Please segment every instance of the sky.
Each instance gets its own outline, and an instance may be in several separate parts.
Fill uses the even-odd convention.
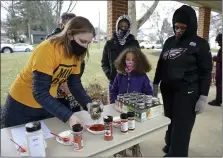
[[[76,15],[83,16],[89,19],[94,26],[97,27],[98,27],[99,21],[99,10],[100,12],[100,28],[105,31],[107,28],[107,1],[78,1],[76,5],[76,6],[72,12],[76,14]],[[163,12],[165,11],[164,7],[167,6],[175,8],[181,7],[182,3],[169,1],[160,1],[156,9],[157,10],[160,12],[162,17],[164,17],[166,16]],[[148,6],[151,6],[153,2],[154,1],[136,1],[136,9],[137,15],[136,13],[137,19],[141,17],[145,12],[146,11],[142,9],[142,4],[144,4]],[[64,1],[63,7],[61,13],[66,12],[70,2],[68,1]],[[7,13],[2,7],[1,10],[1,18],[5,19],[6,17],[6,13]],[[150,25],[151,21],[147,21],[142,27],[142,28],[146,28],[150,27]],[[167,16],[170,17],[173,15],[171,15]]]
[[[82,16],[88,18],[92,24],[96,27],[98,27],[99,23],[99,11],[100,13],[100,29],[104,31],[108,30],[107,29],[107,1],[78,1],[76,5],[76,6],[72,12],[79,16]],[[173,1],[160,1],[155,11],[158,11],[160,15],[161,19],[168,18],[168,21],[171,22],[174,11],[175,10],[184,4],[179,2]],[[136,1],[136,16],[138,20],[145,12],[146,10],[141,6],[144,4],[149,7],[153,4],[153,1]],[[154,27],[151,26],[155,22],[150,18],[140,29],[146,30],[146,33],[153,33],[155,32]],[[61,13],[66,12],[67,9],[69,5],[69,1],[64,1],[64,4]],[[6,13],[7,13],[2,7],[1,10],[1,19],[5,19],[6,17]],[[170,7],[174,10],[168,14],[166,14],[166,12]],[[162,20],[159,21],[162,22]]]

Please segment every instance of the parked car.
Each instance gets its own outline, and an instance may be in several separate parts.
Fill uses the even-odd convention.
[[[155,47],[151,44],[148,42],[144,42],[146,41],[140,43],[140,48],[145,49],[154,49]]]
[[[11,44],[9,44],[1,43],[1,47],[0,52],[3,53],[13,53],[13,48],[15,47]]]
[[[34,47],[33,49],[33,46],[25,43],[17,43],[12,46],[14,46],[13,51],[16,52],[29,52],[33,51]]]
[[[156,44],[154,45],[155,49],[162,49],[162,44]]]

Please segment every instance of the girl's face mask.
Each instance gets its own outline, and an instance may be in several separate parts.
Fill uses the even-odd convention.
[[[129,73],[134,69],[135,62],[132,60],[126,60],[126,72]]]
[[[135,60],[134,62],[135,57],[133,53],[128,53],[126,56],[126,62],[125,60],[126,64],[126,69],[125,69],[127,73],[133,72],[132,71],[135,67]]]

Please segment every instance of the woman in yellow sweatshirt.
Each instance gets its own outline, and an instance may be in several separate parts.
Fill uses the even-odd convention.
[[[55,116],[64,122],[68,122],[70,126],[71,126],[80,121],[79,120],[68,107],[56,100],[57,94],[57,90],[61,84],[66,81],[73,96],[81,101],[85,107],[90,106],[91,100],[83,89],[80,79],[76,80],[76,76],[80,74],[80,65],[82,60],[88,52],[88,45],[92,40],[95,35],[95,30],[93,26],[89,21],[89,20],[83,17],[78,16],[71,19],[66,25],[62,32],[53,36],[39,44],[33,52],[27,64],[19,74],[12,85],[4,107],[4,122],[6,127],[8,127],[23,124],[30,122],[44,119]]]

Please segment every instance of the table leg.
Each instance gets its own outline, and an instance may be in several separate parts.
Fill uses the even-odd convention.
[[[126,150],[124,150],[118,153],[114,154],[114,157],[126,157],[127,155]]]
[[[141,153],[139,144],[137,144],[133,146],[132,149],[132,156],[135,157],[142,157],[142,154]]]

